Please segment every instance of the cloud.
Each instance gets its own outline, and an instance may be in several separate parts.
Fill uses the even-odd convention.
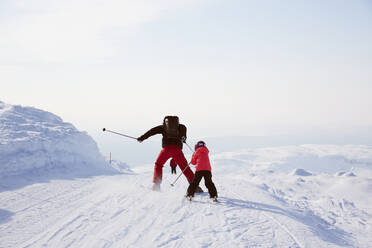
[[[91,1],[85,0],[66,0],[62,1],[52,0],[35,0],[31,2],[23,0],[12,0],[6,18],[0,19],[0,51],[1,55],[0,64],[23,62],[28,60],[50,62],[72,62],[83,61],[95,62],[114,55],[116,50],[115,39],[120,39],[140,25],[158,18],[175,9],[185,7],[201,1],[169,0],[159,0],[155,1],[145,0],[95,0]]]

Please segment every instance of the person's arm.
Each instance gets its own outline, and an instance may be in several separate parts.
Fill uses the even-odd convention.
[[[157,134],[161,134],[163,131],[163,126],[161,125],[158,126],[153,128],[148,131],[144,134],[138,138],[136,139],[140,142],[141,142],[146,139],[152,136]]]
[[[180,127],[180,131],[181,139],[183,143],[186,143],[187,135],[186,136],[187,130],[186,126],[181,124]]]
[[[193,155],[191,160],[191,164],[196,165],[197,159],[199,153],[196,151],[195,151]]]

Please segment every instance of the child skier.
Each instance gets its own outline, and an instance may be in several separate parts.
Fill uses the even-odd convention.
[[[191,200],[194,195],[195,191],[199,184],[202,178],[204,177],[205,185],[208,189],[209,194],[211,199],[216,202],[218,197],[216,188],[212,180],[211,166],[208,154],[209,154],[209,150],[206,146],[204,141],[199,141],[195,146],[195,151],[192,157],[191,164],[196,165],[196,170],[194,178],[187,190],[187,194],[186,199]]]

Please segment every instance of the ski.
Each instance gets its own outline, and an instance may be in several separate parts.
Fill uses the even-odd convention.
[[[199,200],[203,198],[196,197],[198,198],[194,199],[194,197],[190,196],[186,196],[183,198],[185,202],[186,201],[193,202],[191,201],[198,202],[206,202],[204,201]],[[218,197],[213,197],[209,199],[211,200],[210,201],[214,203],[219,203],[218,199],[216,198]]]

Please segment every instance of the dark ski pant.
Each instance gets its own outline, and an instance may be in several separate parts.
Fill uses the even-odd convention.
[[[173,158],[177,165],[180,167],[181,171],[184,171],[184,174],[189,182],[193,181],[194,175],[194,174],[192,170],[188,167],[188,164],[186,159],[180,147],[171,145],[173,146],[166,146],[161,150],[155,163],[153,181],[155,183],[160,183],[162,180],[162,169],[164,165],[169,158]]]
[[[215,186],[212,180],[212,175],[211,171],[204,170],[202,171],[196,171],[193,181],[192,181],[187,190],[187,195],[190,196],[194,196],[195,191],[199,184],[202,178],[204,177],[205,185],[207,187],[210,197],[217,197],[217,191]]]

